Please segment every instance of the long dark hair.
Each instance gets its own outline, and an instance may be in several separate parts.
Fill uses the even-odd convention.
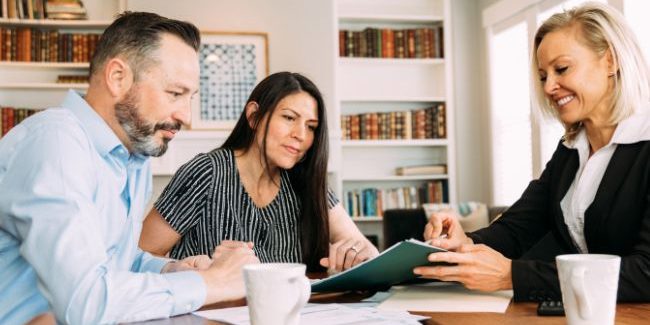
[[[306,92],[316,101],[317,105],[318,126],[315,130],[313,143],[301,161],[288,171],[291,183],[300,200],[301,206],[299,219],[303,261],[311,272],[320,270],[319,261],[321,257],[327,256],[329,239],[327,196],[327,167],[329,146],[328,142],[327,123],[323,98],[320,92],[313,82],[301,74],[288,72],[279,72],[271,75],[260,82],[255,88],[246,103],[255,102],[258,106],[258,110],[251,115],[249,121],[244,110],[231,133],[221,148],[248,151],[255,142],[256,131],[260,124],[267,116],[261,151],[268,172],[270,173],[266,152],[266,141],[270,119],[278,103],[287,96],[299,92]]]

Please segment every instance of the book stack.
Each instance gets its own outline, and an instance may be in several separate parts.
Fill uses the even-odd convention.
[[[83,20],[87,19],[87,12],[81,0],[46,0],[45,11],[46,18],[51,19],[76,20]]]
[[[79,84],[88,83],[89,81],[89,76],[87,75],[58,75],[57,78],[56,83],[70,83]]]
[[[4,136],[13,127],[21,122],[28,117],[42,110],[38,109],[14,108],[12,107],[0,107],[0,135]]]
[[[439,103],[427,108],[409,111],[399,111],[380,113],[367,113],[351,115],[342,115],[341,120],[342,138],[345,140],[383,140],[406,139],[439,139],[446,138],[446,130],[445,103]]]
[[[429,175],[439,175],[446,174],[447,170],[447,166],[443,164],[438,164],[436,165],[410,166],[406,167],[400,167],[396,168],[396,175],[401,176]]]
[[[378,188],[364,188],[345,191],[344,196],[344,204],[349,215],[353,217],[379,217],[383,216],[383,211],[389,209],[396,209],[417,208],[426,203],[439,203],[448,202],[447,180],[433,180],[425,183],[419,187],[413,186],[407,186],[395,188],[382,189]]]
[[[45,18],[45,13],[44,0],[2,0],[2,6],[0,6],[0,17],[4,18],[21,19],[41,19]]]
[[[403,29],[390,29],[366,28],[360,31],[346,30],[339,30],[339,57],[363,57],[386,58],[443,58],[443,29],[442,25],[437,25],[431,28]]]
[[[0,61],[44,62],[89,62],[94,52],[101,34],[92,33],[88,34],[74,33],[60,33],[56,30],[35,28],[17,28],[0,26]]]

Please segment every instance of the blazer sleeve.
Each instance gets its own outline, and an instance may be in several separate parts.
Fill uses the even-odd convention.
[[[550,230],[552,219],[551,210],[551,191],[550,186],[552,175],[561,156],[558,148],[538,179],[531,181],[521,197],[496,220],[489,226],[467,235],[476,243],[483,243],[498,251],[508,258],[513,259],[519,258],[542,238]]]
[[[635,302],[646,302],[650,301],[650,193],[643,193],[646,207],[641,222],[639,235],[630,252],[621,256],[620,274],[618,288],[618,301]]]
[[[553,156],[546,166],[539,179],[531,181],[521,197],[497,220],[487,227],[469,234],[475,243],[482,243],[498,251],[508,258],[512,259],[512,277],[514,296],[514,301],[539,301],[549,299],[557,299],[561,297],[555,262],[549,260],[549,256],[561,250],[551,230],[553,222],[552,209],[553,205],[552,200],[554,181],[566,158],[566,150],[560,142]],[[537,253],[546,256],[542,260]],[[552,253],[549,252],[550,247],[554,247]]]

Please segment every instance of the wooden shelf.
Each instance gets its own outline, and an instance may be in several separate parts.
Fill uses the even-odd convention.
[[[384,219],[382,217],[372,216],[366,216],[362,217],[351,217],[352,220],[356,222],[380,222]]]
[[[89,69],[89,63],[80,63],[58,62],[33,62],[11,61],[0,61],[0,67],[20,68],[49,69]]]
[[[412,146],[410,147],[419,146],[448,146],[448,139],[409,139],[407,140],[342,140],[340,144],[344,147],[373,147],[396,146]]]
[[[19,83],[0,83],[0,89],[87,89],[89,84],[64,83],[47,83],[25,82],[21,82]]]
[[[397,23],[424,24],[441,23],[445,20],[442,16],[432,15],[406,15],[384,14],[343,14],[338,16],[340,23]]]
[[[340,102],[371,102],[375,103],[384,102],[420,102],[424,103],[439,102],[445,102],[447,98],[443,97],[396,97],[390,96],[392,97],[354,97],[342,98]]]
[[[441,65],[445,63],[445,58],[390,58],[368,57],[339,57],[339,64],[355,65],[364,64],[369,64],[376,65],[380,64],[385,65]]]
[[[437,174],[435,175],[421,175],[399,176],[395,175],[387,176],[379,176],[375,177],[371,176],[353,177],[347,177],[343,176],[341,181],[348,182],[361,182],[384,181],[400,181],[437,180],[443,180],[448,178],[448,175],[444,174]]]
[[[112,21],[104,20],[60,20],[38,19],[32,19],[0,18],[0,24],[7,25],[31,27],[47,27],[70,28],[100,29],[104,29],[112,23]]]

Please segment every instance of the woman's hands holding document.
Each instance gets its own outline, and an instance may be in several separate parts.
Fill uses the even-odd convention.
[[[328,273],[336,273],[350,268],[362,262],[375,257],[379,254],[377,249],[365,238],[349,238],[347,239],[341,240],[330,245],[329,256],[320,260],[321,265],[328,268]]]
[[[449,250],[454,250],[464,244],[473,243],[471,239],[467,237],[458,220],[459,217],[456,212],[449,210],[443,210],[445,211],[434,212],[425,227],[424,234],[424,238],[430,245]]]
[[[475,245],[471,239],[467,237],[458,220],[458,216],[452,211],[442,211],[433,214],[425,228],[424,237],[431,245],[449,250],[449,252],[431,253],[428,258],[430,262],[441,262],[455,264],[450,266],[426,266],[414,268],[414,273],[424,277],[447,281],[456,281],[473,290],[490,291],[512,289],[511,260],[489,247],[481,244]]]
[[[511,270],[511,261],[498,252],[485,245],[479,244],[463,244],[455,251],[433,253],[429,255],[428,259],[432,262],[444,262],[456,265],[446,266],[428,266],[418,267],[414,269],[414,273],[422,276],[426,278],[431,278],[443,281],[454,281],[459,282],[469,289],[484,291],[491,291],[512,289]]]

